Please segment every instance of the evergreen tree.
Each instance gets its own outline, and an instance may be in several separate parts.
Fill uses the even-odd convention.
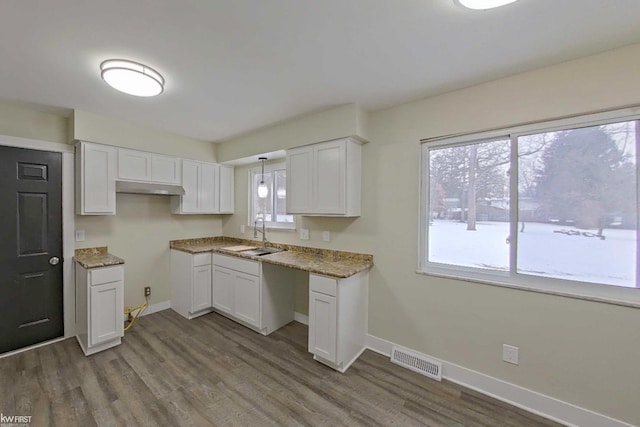
[[[603,127],[589,127],[559,132],[556,139],[547,146],[542,157],[542,169],[537,172],[536,187],[538,198],[544,202],[549,213],[564,220],[574,220],[577,227],[586,229],[603,228],[606,214],[628,211],[635,206],[635,165],[606,131]]]

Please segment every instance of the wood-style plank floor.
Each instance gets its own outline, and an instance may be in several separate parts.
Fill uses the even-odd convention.
[[[147,426],[295,426],[299,425],[328,426],[553,426],[557,424],[446,381],[439,383],[392,364],[388,358],[367,350],[344,375],[313,361],[307,350],[307,326],[294,322],[267,337],[255,333],[217,314],[211,314],[189,321],[169,310],[142,317],[124,338],[122,345],[88,357],[84,356],[74,338],[0,359],[0,411],[5,415],[32,415],[31,425],[80,426],[142,425]]]

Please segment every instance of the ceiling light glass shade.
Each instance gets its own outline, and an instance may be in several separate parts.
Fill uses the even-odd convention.
[[[506,5],[514,2],[518,0],[455,0],[453,1],[465,7],[470,9],[481,10],[494,8]]]
[[[263,182],[261,182],[258,186],[257,191],[258,197],[261,198],[265,198],[268,196],[269,190],[267,185]]]
[[[164,79],[158,72],[147,66],[135,62],[124,60],[106,60],[100,64],[101,72],[101,76],[104,81],[116,90],[135,96],[146,97],[156,96],[162,93],[164,88]]]

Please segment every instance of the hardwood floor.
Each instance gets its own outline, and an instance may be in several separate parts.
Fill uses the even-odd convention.
[[[31,415],[30,425],[81,426],[139,425],[152,426],[279,426],[302,425],[331,426],[347,425],[372,426],[553,426],[557,424],[449,382],[439,383],[392,364],[388,358],[367,350],[344,375],[313,361],[307,350],[307,327],[294,322],[267,337],[255,333],[217,314],[211,314],[189,321],[169,310],[142,317],[123,340],[122,345],[88,357],[83,356],[75,338],[0,359],[0,411],[5,415]]]

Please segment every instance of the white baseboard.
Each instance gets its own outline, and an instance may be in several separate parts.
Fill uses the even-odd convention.
[[[168,309],[171,307],[171,302],[167,300],[168,301],[163,301],[158,303],[149,305],[145,311],[143,312],[141,316],[145,316],[151,314]]]
[[[294,312],[294,320],[298,322],[308,326],[309,322],[309,320],[308,316],[298,312]]]
[[[516,385],[449,362],[435,358],[443,363],[442,377],[448,380],[546,418],[569,426],[592,427],[633,427],[632,425],[595,412]],[[367,335],[367,348],[380,354],[390,357],[394,343],[371,335]]]

